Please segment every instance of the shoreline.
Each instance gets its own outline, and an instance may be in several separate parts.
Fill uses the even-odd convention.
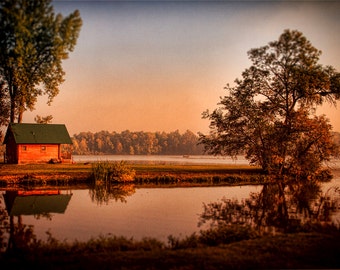
[[[247,165],[195,165],[159,164],[131,164],[130,167],[136,171],[135,181],[127,182],[132,184],[153,183],[189,183],[193,182],[200,183],[212,181],[219,182],[225,180],[235,182],[236,178],[239,180],[242,178],[248,179],[262,176],[262,171],[258,168]],[[22,165],[4,164],[0,164],[0,187],[26,184],[29,185],[55,185],[57,186],[65,184],[84,184],[90,182],[92,170],[92,163],[77,163],[75,164],[26,164]]]
[[[134,184],[137,186],[152,186],[167,185],[179,187],[209,186],[216,185],[243,185],[262,184],[267,182],[266,177],[260,168],[248,165],[232,165],[228,164],[224,165],[209,164],[205,165],[187,164],[183,165],[175,164],[137,164],[129,164],[136,172],[135,180],[130,182],[126,182],[126,184]],[[0,188],[31,187],[49,186],[54,187],[81,185],[87,185],[91,183],[92,163],[56,164],[25,164],[21,165],[0,163]],[[333,168],[332,173],[333,177],[340,177],[340,168]]]

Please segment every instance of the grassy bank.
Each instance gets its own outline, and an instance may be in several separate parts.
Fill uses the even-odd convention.
[[[53,242],[48,245],[32,248],[13,254],[0,254],[1,269],[40,269],[48,267],[48,269],[288,269],[303,269],[307,268],[338,269],[340,265],[338,257],[340,253],[340,232],[326,233],[312,232],[314,233],[305,233],[285,234],[238,241],[226,244],[214,245],[202,245],[195,247],[180,248],[166,247],[156,240],[150,239],[145,239],[141,241],[135,241],[119,237],[103,238],[83,243],[79,242],[71,244]]]
[[[205,184],[233,184],[241,182],[248,183],[256,182],[261,176],[261,170],[247,165],[174,165],[132,164],[130,167],[136,171],[134,184]],[[35,184],[39,185],[44,184],[67,184],[86,183],[91,176],[92,165],[80,163],[78,164],[32,164],[20,165],[0,164],[0,185],[5,186],[11,184],[22,184],[27,183],[31,185]]]

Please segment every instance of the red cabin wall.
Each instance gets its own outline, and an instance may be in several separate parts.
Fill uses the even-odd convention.
[[[52,159],[60,159],[60,145],[58,144],[18,144],[17,147],[18,159],[17,163],[19,164],[26,163],[44,163],[48,162]]]

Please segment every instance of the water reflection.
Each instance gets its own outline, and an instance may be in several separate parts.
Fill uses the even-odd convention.
[[[6,191],[4,198],[7,211],[10,216],[33,215],[37,218],[44,217],[51,219],[51,213],[64,213],[71,198],[72,194],[62,194],[60,190],[29,190],[27,191],[15,190],[13,191]]]
[[[52,237],[61,241],[65,239],[85,241],[93,237],[110,233],[134,238],[153,237],[165,241],[169,235],[189,235],[194,232],[198,232],[197,223],[197,215],[201,212],[200,219],[201,223],[216,225],[235,225],[254,228],[260,232],[288,232],[302,230],[315,224],[329,224],[339,222],[340,192],[339,188],[329,186],[323,193],[320,184],[315,182],[301,183],[269,184],[262,186],[187,188],[151,188],[137,189],[132,185],[109,185],[99,182],[92,184],[90,189],[76,190],[72,192],[51,190],[9,191],[2,192],[0,199],[0,237],[1,251],[15,252],[43,239],[46,235],[46,231],[50,231]],[[229,196],[221,201],[214,202],[224,195]],[[202,202],[213,202],[205,205],[202,213]],[[61,215],[52,215],[57,212]],[[238,200],[231,198],[237,196]]]
[[[97,180],[92,182],[89,190],[89,194],[92,201],[95,202],[100,205],[104,204],[108,204],[111,200],[123,202],[126,202],[126,197],[129,196],[133,195],[135,192],[135,188],[133,184],[114,184],[109,181],[105,181]]]
[[[27,191],[23,190],[9,190],[4,193],[0,202],[0,222],[1,226],[0,233],[1,251],[16,252],[21,249],[28,246],[37,240],[34,230],[34,226],[24,224],[21,217],[31,215],[37,219],[44,218],[51,220],[52,218],[52,213],[64,213],[71,199],[72,193],[63,194],[58,190],[31,190]]]
[[[260,192],[250,194],[249,198],[240,201],[236,200],[223,198],[221,201],[207,204],[204,204],[204,210],[200,217],[200,225],[207,223],[212,227],[224,225],[233,225],[248,226],[255,229],[260,233],[271,232],[293,232],[310,228],[310,226],[319,225],[323,226],[330,225],[339,226],[340,195],[340,191],[339,187],[332,187],[322,194],[320,183],[314,182],[296,182],[290,183],[265,184]]]

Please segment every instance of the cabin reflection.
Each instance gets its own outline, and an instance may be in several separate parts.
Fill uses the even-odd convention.
[[[62,194],[60,190],[33,190],[27,191],[15,190],[13,191],[8,191],[4,194],[4,198],[7,211],[9,216],[32,215],[37,216],[44,215],[52,213],[64,213],[72,197],[72,193]]]

